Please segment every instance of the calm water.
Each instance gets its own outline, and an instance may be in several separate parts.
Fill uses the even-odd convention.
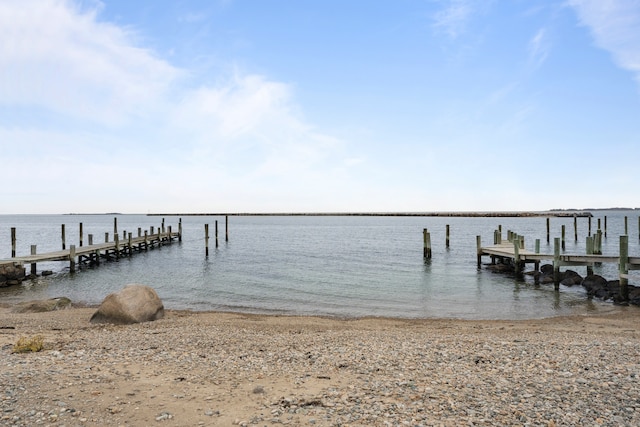
[[[229,242],[224,242],[224,217],[183,217],[183,241],[115,262],[69,274],[67,263],[41,263],[37,270],[52,269],[55,275],[25,282],[22,286],[0,289],[0,303],[63,296],[76,302],[99,304],[106,295],[129,283],[142,283],[155,288],[168,309],[212,310],[337,316],[341,317],[384,316],[414,318],[521,319],[619,309],[608,303],[587,300],[582,288],[562,288],[559,293],[553,292],[553,285],[535,286],[532,280],[521,281],[476,268],[476,234],[486,244],[493,243],[493,230],[502,224],[503,236],[509,229],[526,236],[526,249],[532,249],[536,238],[541,239],[541,253],[553,253],[553,247],[546,244],[546,218],[264,217],[229,217]],[[114,216],[118,221],[119,232],[159,226],[163,218],[137,215],[0,215],[0,259],[9,258],[11,253],[10,227],[17,228],[17,255],[29,255],[30,245],[35,244],[39,253],[61,249],[61,224],[65,224],[67,245],[79,243],[79,223],[83,224],[85,245],[91,233],[95,242],[102,242],[107,231],[112,239]],[[608,236],[603,243],[604,254],[618,254],[619,234],[624,234],[624,216],[629,215],[630,254],[638,257],[638,213],[633,211],[593,211],[592,232],[597,229],[597,218],[607,216]],[[578,218],[578,242],[574,242],[572,218],[551,218],[551,237],[560,236],[562,224],[566,225],[567,253],[584,253],[588,225],[587,218]],[[428,228],[432,234],[433,258],[425,263],[422,256],[422,228]],[[610,279],[617,278],[616,265],[604,265],[594,270]],[[205,258],[204,223],[211,224],[210,255]],[[220,242],[216,250],[213,235],[213,223],[219,220]],[[448,223],[451,230],[450,249],[445,249],[445,231]],[[165,217],[165,222],[177,231],[178,217]],[[639,284],[640,277],[633,275],[630,283]],[[583,275],[585,267],[575,267]]]

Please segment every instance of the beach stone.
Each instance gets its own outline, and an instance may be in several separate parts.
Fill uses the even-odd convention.
[[[62,309],[71,308],[72,304],[71,299],[64,297],[59,297],[43,300],[39,300],[20,303],[14,307],[13,311],[17,313],[36,313],[53,311]]]
[[[154,289],[148,286],[135,284],[130,284],[117,292],[107,295],[96,312],[93,315],[90,320],[91,323],[130,324],[157,320],[164,317],[164,307],[162,302]]]
[[[583,280],[582,276],[576,272],[572,270],[567,270],[563,272],[561,282],[560,282],[562,285],[571,287],[572,286],[581,284]]]
[[[7,265],[0,267],[0,287],[4,287],[16,285],[21,283],[25,279],[26,275],[24,266],[19,266]]]

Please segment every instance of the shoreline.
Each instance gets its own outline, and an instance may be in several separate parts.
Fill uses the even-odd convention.
[[[341,426],[434,425],[638,425],[640,421],[640,348],[640,311],[628,306],[609,314],[577,315],[531,320],[485,320],[365,318],[355,319],[167,310],[165,318],[152,322],[122,326],[89,324],[95,308],[85,307],[42,313],[13,313],[8,305],[0,305],[0,388],[3,392],[0,424],[21,426],[58,423],[70,426],[167,424],[177,426],[206,425],[272,426],[287,425]],[[42,335],[45,349],[36,353],[10,353],[18,338]]]

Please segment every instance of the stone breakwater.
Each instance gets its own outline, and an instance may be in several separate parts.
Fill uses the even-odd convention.
[[[124,326],[89,325],[92,309],[76,309],[36,314],[0,313],[0,374],[1,424],[18,426],[45,425],[120,425],[359,426],[456,426],[460,425],[603,426],[639,426],[640,422],[640,335],[637,327],[640,314],[635,307],[613,309],[613,314],[528,321],[393,320],[387,319],[337,320],[316,318],[254,316],[237,314],[168,312],[166,318],[154,322]],[[43,335],[45,350],[37,353],[11,354],[11,346],[20,336]]]

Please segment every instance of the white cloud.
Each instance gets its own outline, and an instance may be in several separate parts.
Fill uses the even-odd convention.
[[[597,46],[610,52],[618,66],[635,73],[636,79],[640,82],[640,2],[631,0],[568,0],[569,4],[575,9],[581,24],[589,28],[595,40]]]
[[[158,103],[181,72],[167,63],[155,57],[151,51],[135,46],[133,33],[110,24],[96,21],[97,9],[82,11],[66,0],[12,1],[0,3],[0,67],[2,74],[0,85],[0,105],[16,105],[45,108],[60,113],[101,123],[121,123],[131,115],[142,116],[149,114],[149,106]]]

